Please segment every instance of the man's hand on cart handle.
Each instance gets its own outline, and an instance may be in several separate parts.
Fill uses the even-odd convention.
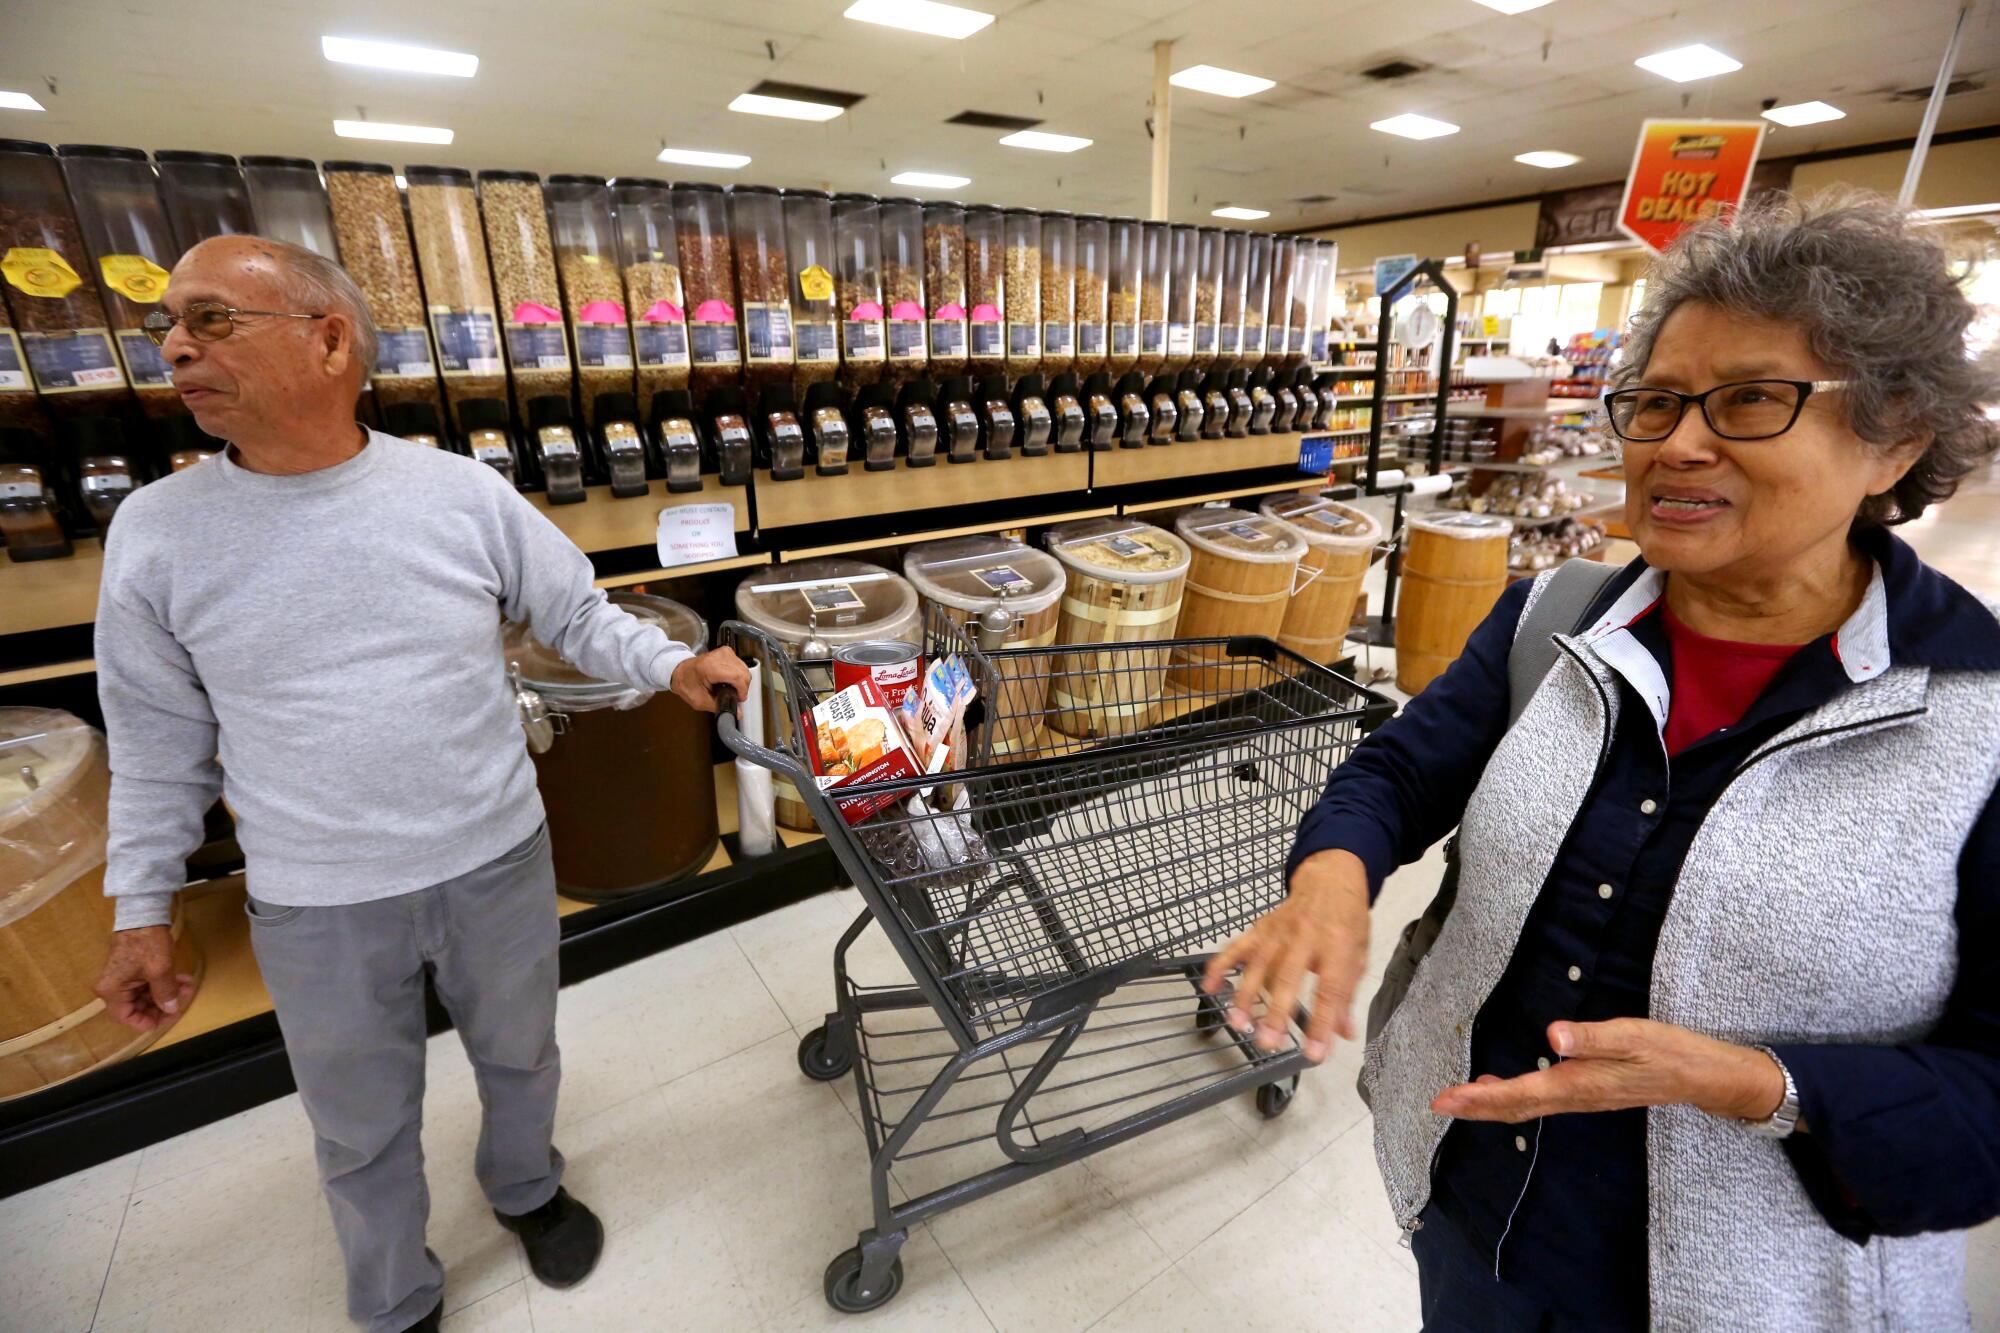
[[[699,712],[717,713],[721,706],[714,694],[717,687],[725,687],[739,698],[750,689],[750,675],[747,667],[731,648],[724,646],[684,661],[674,671],[672,683],[674,693]]]
[[[1367,967],[1370,922],[1367,877],[1362,861],[1346,851],[1332,850],[1314,854],[1301,862],[1293,877],[1289,897],[1215,955],[1204,972],[1203,991],[1217,995],[1232,968],[1243,967],[1226,1020],[1234,1031],[1248,1034],[1255,1028],[1255,1045],[1273,1052],[1283,1046],[1308,973],[1318,978],[1303,1053],[1316,1064],[1327,1056],[1333,1036],[1353,1040],[1356,1034],[1351,1012],[1354,993]],[[1263,1019],[1257,1023],[1250,1011],[1261,991],[1268,999]]]
[[[172,930],[165,926],[147,926],[113,933],[108,959],[95,991],[116,1021],[141,1031],[157,1029],[176,1020],[193,996],[193,976],[174,971]]]

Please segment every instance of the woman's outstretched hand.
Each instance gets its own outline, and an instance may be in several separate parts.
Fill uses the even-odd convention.
[[[1255,1026],[1255,1043],[1261,1050],[1277,1050],[1287,1039],[1289,1024],[1308,974],[1318,978],[1303,1052],[1315,1064],[1326,1058],[1333,1036],[1353,1040],[1352,997],[1366,969],[1369,943],[1369,893],[1365,867],[1353,854],[1337,850],[1317,853],[1301,862],[1292,878],[1289,897],[1211,958],[1201,988],[1209,996],[1219,993],[1231,968],[1243,967],[1226,1020],[1240,1034],[1253,1030],[1251,1007],[1260,991],[1269,997],[1265,1015]]]

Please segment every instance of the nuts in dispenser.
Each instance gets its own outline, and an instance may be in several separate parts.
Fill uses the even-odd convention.
[[[572,373],[546,205],[539,177],[531,172],[486,170],[479,173],[479,194],[495,290],[504,321],[504,335],[518,409],[525,416],[529,400],[546,395],[568,396],[572,386]]]
[[[325,164],[326,187],[342,264],[362,292],[377,330],[379,350],[369,383],[383,409],[402,403],[423,403],[437,410],[441,405],[425,304],[404,213],[403,201],[389,164],[352,161],[330,161]]]

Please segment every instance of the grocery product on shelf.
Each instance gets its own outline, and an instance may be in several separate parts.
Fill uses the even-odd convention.
[[[1197,234],[1197,251],[1194,283],[1192,368],[1205,372],[1216,366],[1225,260],[1224,233],[1218,228],[1200,228]]]
[[[1397,687],[1410,695],[1420,692],[1459,656],[1470,633],[1491,610],[1505,585],[1511,525],[1503,518],[1475,514],[1431,514],[1410,517],[1396,617]]]
[[[252,154],[240,160],[258,234],[297,245],[331,259],[340,259],[326,187],[322,184],[319,169],[309,158]]]
[[[378,357],[369,382],[383,410],[401,403],[425,403],[437,410],[440,400],[426,306],[393,167],[384,163],[337,160],[325,163],[326,187],[342,263],[365,297],[378,334]]]
[[[576,355],[576,377],[586,425],[595,426],[597,398],[604,394],[633,393],[633,352],[616,234],[612,222],[610,191],[603,176],[560,174],[550,176],[546,188],[550,235]]]
[[[948,202],[929,203],[923,207],[925,294],[928,309],[929,379],[934,380],[965,374],[968,366],[967,335],[967,260],[966,211],[963,205]]]
[[[1105,367],[1115,380],[1137,368],[1139,356],[1140,310],[1143,266],[1142,227],[1137,219],[1116,217],[1109,222],[1109,275],[1107,301],[1107,351]]]
[[[507,380],[501,348],[500,320],[471,172],[455,167],[411,164],[405,171],[411,226],[446,397],[462,432],[471,430],[459,413],[463,403],[473,399],[507,400]]]
[[[1200,508],[1188,510],[1174,520],[1174,531],[1191,547],[1191,564],[1176,638],[1194,639],[1242,635],[1276,638],[1281,631],[1306,543],[1296,530],[1280,521],[1236,508]],[[1197,695],[1228,687],[1241,676],[1221,647],[1196,645],[1175,649],[1168,678],[1170,686]]]
[[[1080,379],[1106,369],[1108,364],[1106,330],[1111,259],[1110,252],[1110,223],[1101,215],[1080,215],[1076,221],[1075,304],[1076,324],[1074,370]]]
[[[1280,235],[1272,241],[1266,314],[1263,365],[1276,368],[1286,363],[1290,353],[1290,334],[1295,278],[1297,239]]]
[[[925,260],[921,203],[912,198],[884,198],[880,205],[881,248],[887,354],[884,379],[893,386],[926,376],[928,366],[927,309],[923,284]]]
[[[834,242],[837,262],[835,274],[838,306],[842,322],[841,345],[841,379],[851,388],[879,383],[885,373],[887,353],[880,256],[879,201],[872,196],[845,192],[833,198]]]
[[[545,199],[538,174],[507,170],[483,170],[478,173],[478,192],[494,287],[502,320],[507,363],[512,377],[517,411],[525,418],[529,400],[548,395],[570,395],[572,383],[571,363]]]
[[[1587,497],[1570,489],[1562,478],[1538,473],[1508,473],[1497,476],[1480,494],[1453,495],[1447,502],[1448,506],[1473,512],[1536,519],[1555,517],[1581,509],[1588,503]]]
[[[48,145],[18,140],[0,140],[0,278],[29,374],[51,413],[66,417],[116,412],[130,400],[125,373],[113,346],[107,316],[96,283],[90,280],[92,266],[54,152]]]
[[[1016,377],[1038,371],[1041,363],[1041,299],[1042,243],[1040,214],[1030,209],[1005,210],[1005,276],[1004,289],[1007,330],[1006,371]]]
[[[1509,558],[1510,571],[1516,575],[1538,573],[1571,559],[1585,556],[1600,548],[1606,540],[1604,529],[1595,523],[1566,517],[1554,524],[1516,529],[1510,541]]]
[[[1383,539],[1383,528],[1372,516],[1359,508],[1306,493],[1269,497],[1260,504],[1260,513],[1291,524],[1305,539],[1308,547],[1300,563],[1299,586],[1288,605],[1278,638],[1280,645],[1312,660],[1329,665],[1346,656],[1345,642],[1360,590],[1374,551]]]
[[[1006,323],[1004,214],[995,207],[977,205],[966,208],[965,219],[967,304],[968,312],[968,371],[974,377],[1005,368],[1007,342]]]
[[[1166,294],[1167,333],[1163,370],[1174,375],[1191,367],[1193,357],[1199,247],[1198,229],[1191,226],[1173,226],[1169,228],[1170,266]]]
[[[650,403],[656,393],[689,388],[689,345],[672,194],[666,182],[652,178],[620,178],[611,186],[619,256],[633,344],[637,392],[641,403]]]
[[[1040,306],[1041,314],[1041,372],[1047,379],[1070,371],[1075,364],[1076,217],[1066,212],[1046,212],[1041,219]]]
[[[838,372],[841,313],[837,305],[834,272],[837,266],[830,194],[820,190],[788,190],[782,195],[793,324],[795,393],[802,399],[811,385],[834,381]]]
[[[1175,637],[1191,555],[1188,544],[1174,534],[1130,518],[1101,517],[1058,525],[1045,534],[1049,550],[1066,568],[1067,580],[1056,637],[1057,644],[1070,647],[1098,644],[1150,642]],[[1049,728],[1059,734],[1081,740],[1103,739],[1139,731],[1151,723],[1166,688],[1169,649],[1123,655],[1111,671],[1096,656],[1062,654],[1049,687]]]
[[[1165,367],[1167,352],[1167,310],[1172,263],[1169,227],[1166,223],[1149,221],[1141,225],[1139,353],[1135,369],[1149,377],[1161,374]]]
[[[960,625],[967,638],[979,638],[985,648],[1042,648],[1054,643],[1065,581],[1063,566],[1050,555],[996,534],[984,534],[927,543],[913,547],[905,556],[904,574],[919,594],[927,625],[939,614]],[[983,738],[993,761],[1023,755],[1039,747],[1046,721],[1046,688],[1051,660],[1044,654],[991,658],[993,679],[983,684],[990,719]],[[986,616],[997,608],[1012,618],[999,643],[988,643],[980,633]]]
[[[232,234],[255,234],[257,226],[248,190],[236,158],[224,154],[198,151],[170,150],[155,152],[161,195],[179,248],[184,251],[211,237]]]
[[[1527,465],[1546,466],[1566,458],[1593,457],[1615,454],[1615,443],[1610,436],[1597,428],[1577,429],[1543,424],[1533,429],[1522,447],[1520,462]]]
[[[686,296],[690,368],[689,386],[698,406],[715,390],[737,384],[743,361],[738,322],[738,300],[735,252],[729,223],[727,198],[721,187],[703,183],[684,183],[673,186],[672,196],[681,283]]]
[[[63,145],[58,152],[92,265],[92,277],[102,295],[112,335],[134,393],[147,416],[161,418],[182,415],[186,410],[171,382],[171,370],[142,324],[166,293],[169,274],[179,256],[146,154],[137,149],[99,145]]]

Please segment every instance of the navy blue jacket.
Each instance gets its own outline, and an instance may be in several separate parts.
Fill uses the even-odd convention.
[[[1798,652],[1737,724],[1701,739],[1667,763],[1650,713],[1629,687],[1611,749],[1528,918],[1507,970],[1475,1021],[1472,1073],[1518,1076],[1555,1057],[1545,1044],[1548,1023],[1647,1016],[1653,953],[1681,864],[1706,813],[1736,767],[1761,742],[1851,685],[1832,634]],[[2000,796],[1990,799],[1960,858],[1959,976],[1944,1019],[1924,1043],[1901,1046],[1798,1045],[1777,1048],[1798,1085],[1808,1132],[1787,1140],[1787,1155],[1828,1224],[1852,1239],[1969,1227],[2000,1213]],[[1493,1261],[1496,1274],[1579,1320],[1643,1326],[1647,1317],[1645,1112],[1560,1115],[1521,1126],[1459,1120],[1447,1135],[1434,1168],[1434,1202]],[[1415,859],[1455,826],[1507,724],[1507,661],[1528,584],[1511,587],[1450,669],[1335,770],[1321,799],[1302,821],[1287,868],[1320,849],[1346,848],[1365,863],[1372,897],[1390,871]],[[1891,661],[1937,668],[2000,671],[2000,623],[1975,597],[1924,565],[1907,545],[1878,528],[1857,539],[1883,572]],[[1657,613],[1631,626],[1672,681],[1671,651]],[[1636,561],[1597,600],[1607,607],[1645,572]],[[1868,775],[1856,774],[1856,817],[1867,817]]]

